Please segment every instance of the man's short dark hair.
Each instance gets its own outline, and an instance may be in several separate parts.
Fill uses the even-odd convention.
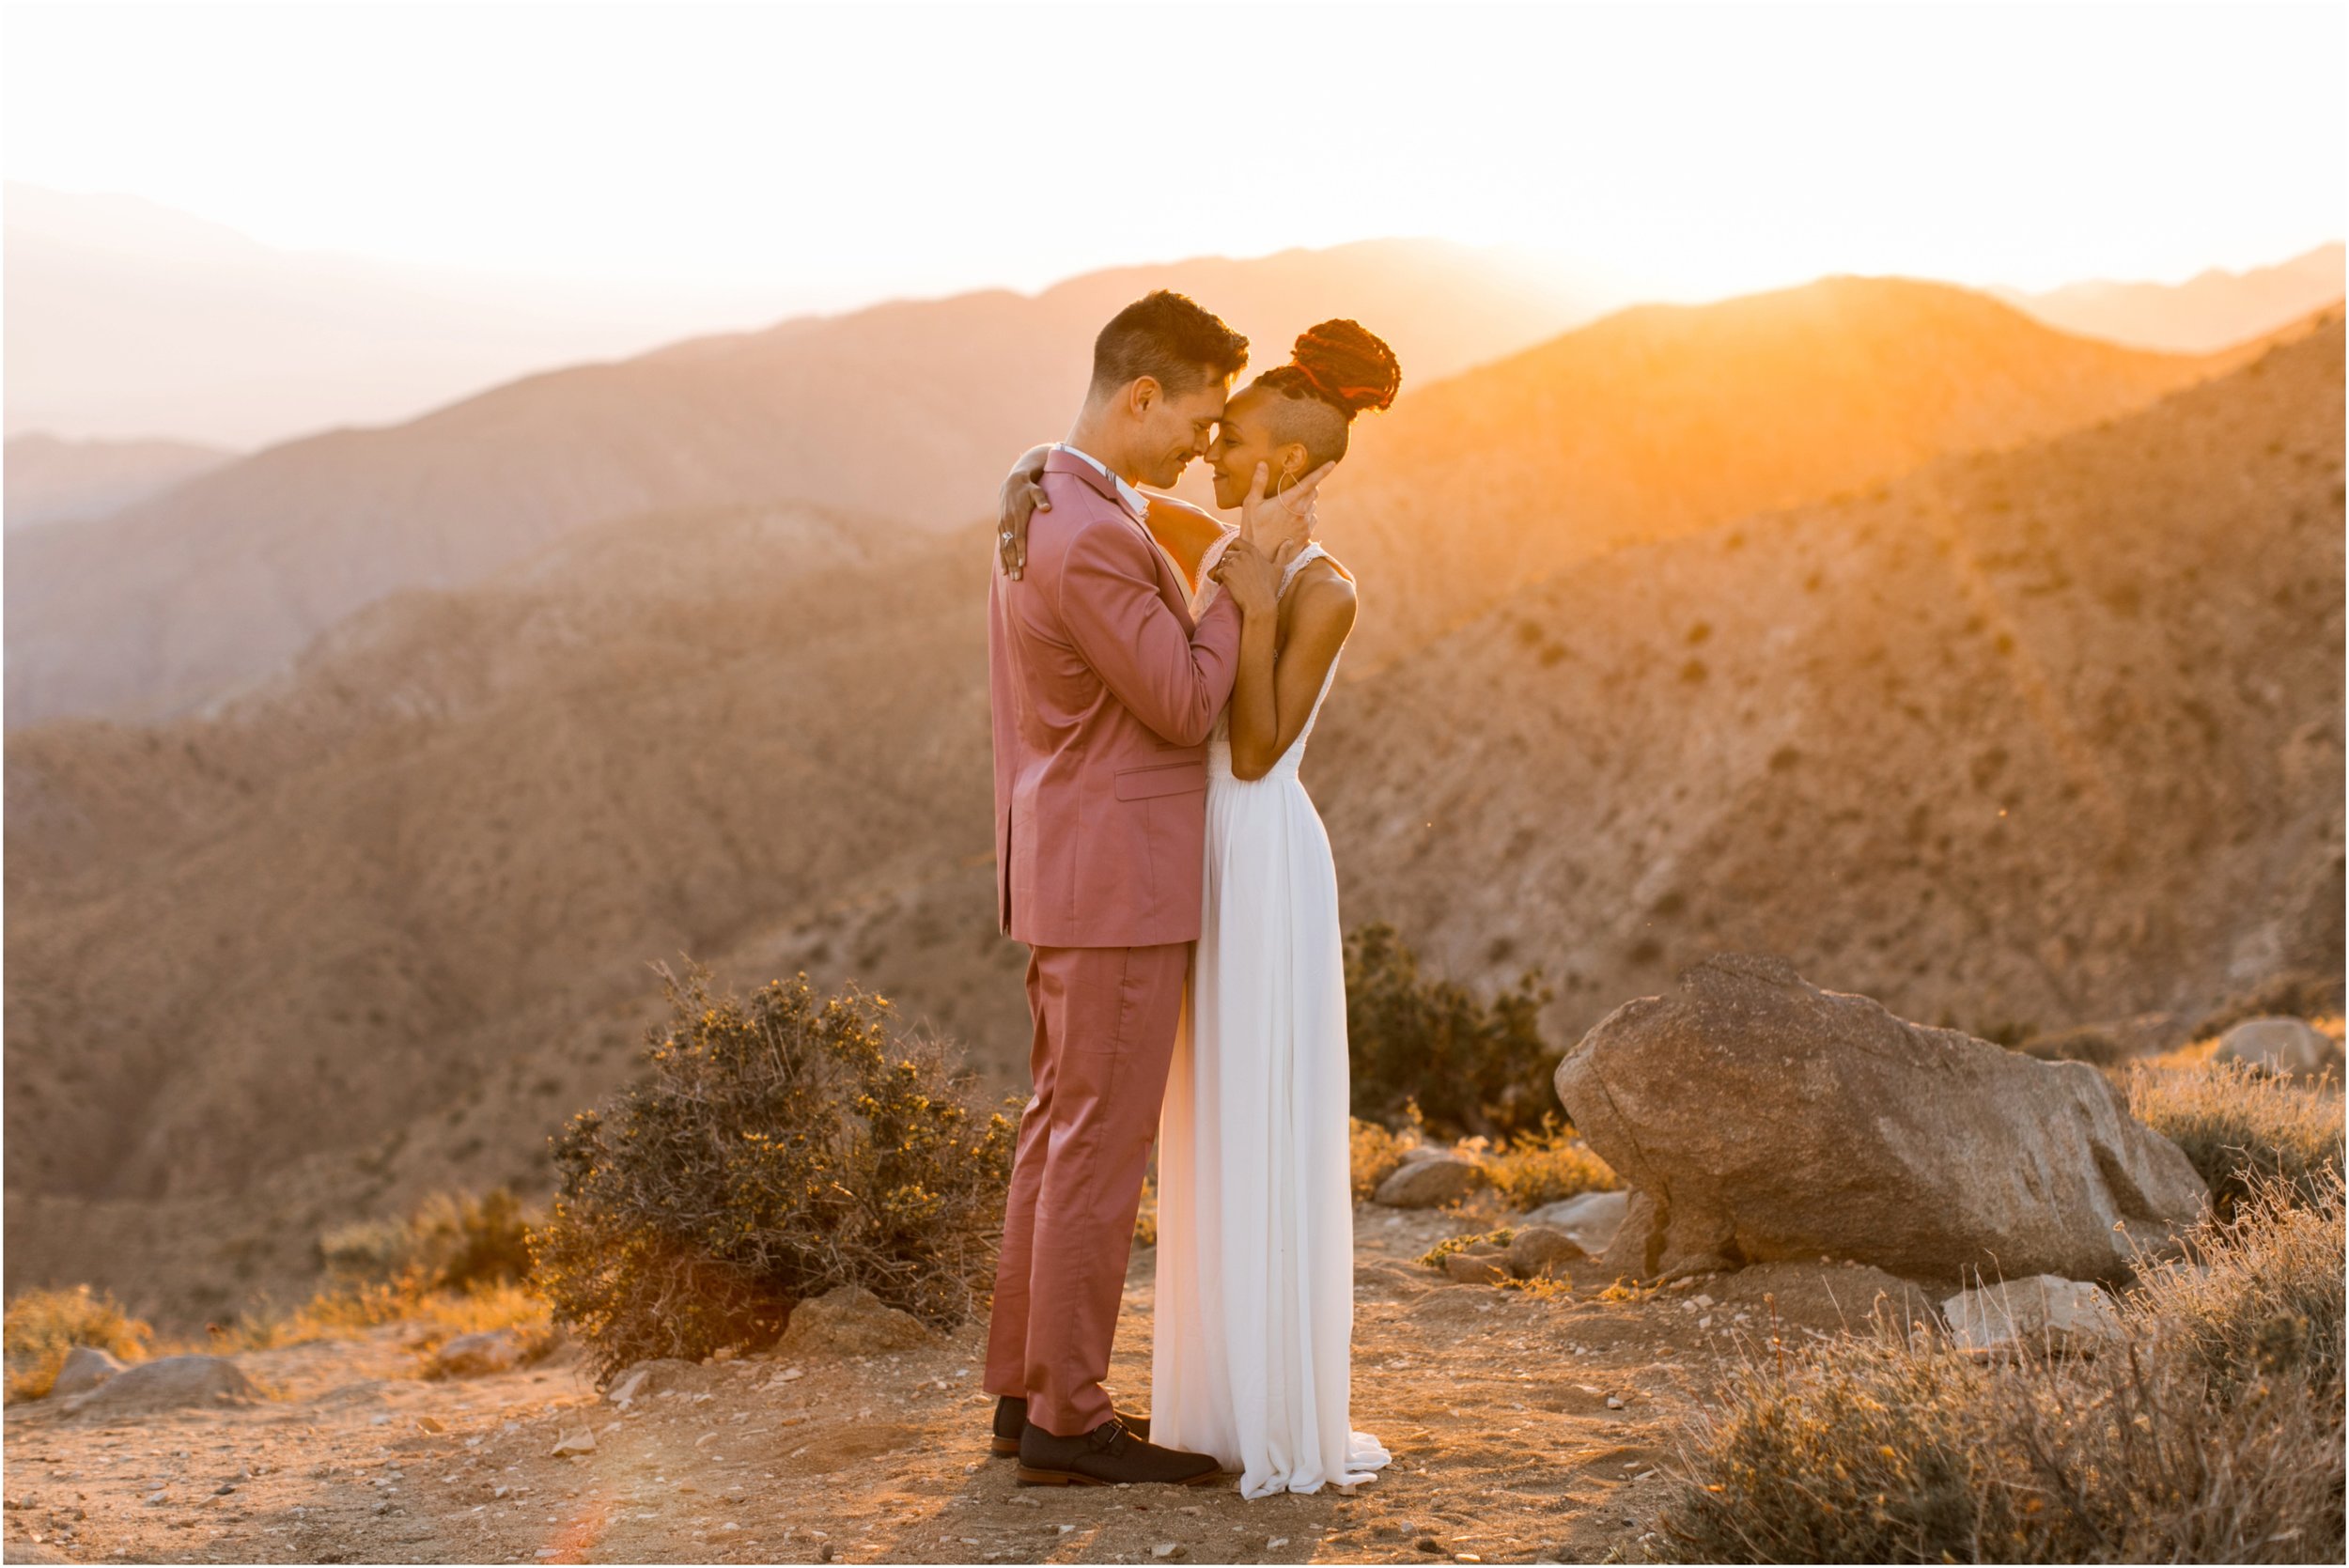
[[[1236,377],[1247,363],[1248,339],[1182,293],[1160,289],[1125,307],[1102,329],[1096,341],[1091,385],[1095,393],[1111,392],[1146,375],[1156,380],[1172,396],[1187,395],[1204,385]]]

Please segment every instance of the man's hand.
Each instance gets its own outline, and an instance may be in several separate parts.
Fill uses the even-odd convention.
[[[1048,447],[1039,446],[1023,455],[1003,481],[999,493],[998,546],[1000,562],[1007,577],[1019,581],[1024,569],[1028,526],[1034,512],[1051,508],[1041,483]]]
[[[1252,619],[1276,612],[1280,567],[1244,535],[1233,539],[1209,575],[1228,592],[1243,616]]]
[[[1264,552],[1276,567],[1284,567],[1312,538],[1315,492],[1319,484],[1335,469],[1333,462],[1321,465],[1299,483],[1284,489],[1277,496],[1266,495],[1269,468],[1261,462],[1255,468],[1250,492],[1243,503],[1239,536]]]

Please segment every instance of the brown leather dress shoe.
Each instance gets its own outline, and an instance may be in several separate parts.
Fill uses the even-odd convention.
[[[1213,1456],[1159,1447],[1133,1436],[1114,1415],[1084,1436],[1062,1438],[1031,1422],[1020,1438],[1017,1479],[1023,1484],[1073,1485],[1111,1485],[1135,1483],[1198,1485],[1213,1483],[1221,1474],[1219,1462]]]
[[[1028,1424],[1025,1399],[1012,1396],[999,1396],[993,1421],[991,1454],[996,1457],[1016,1457],[1019,1452],[1020,1438]],[[1133,1436],[1145,1439],[1149,1436],[1149,1417],[1132,1415],[1115,1411],[1116,1418]]]

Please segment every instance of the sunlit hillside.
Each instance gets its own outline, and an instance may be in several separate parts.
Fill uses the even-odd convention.
[[[2342,945],[2342,329],[2337,313],[2324,328],[2217,381],[2183,391],[2150,411],[2000,456],[1949,459],[1853,496],[1619,551],[1517,593],[1474,624],[1333,700],[1306,770],[1329,818],[1349,918],[1394,920],[1457,970],[1500,981],[1539,965],[1561,993],[1552,1016],[1567,1039],[1710,950],[1781,951],[1818,982],[1981,1032],[2045,1029],[2161,1009],[2192,1017],[2216,996],[2293,968],[2337,975]]]
[[[7,570],[8,724],[75,712],[148,717],[184,709],[270,671],[350,612],[402,588],[462,586],[599,520],[715,505],[812,505],[857,511],[933,532],[966,526],[983,514],[1012,455],[1063,432],[1087,375],[1093,333],[1120,306],[1155,286],[1187,288],[1252,336],[1259,360],[1274,364],[1303,327],[1332,313],[1376,320],[1421,379],[1439,377],[1548,337],[1604,303],[1487,253],[1435,241],[1384,241],[1237,261],[1216,258],[1087,274],[1029,298],[1000,290],[787,321],[768,331],[693,340],[623,363],[583,365],[524,379],[391,429],[338,431],[271,448],[75,534],[12,540]]]
[[[2214,368],[2202,361],[2126,350],[2063,335],[1977,293],[1905,280],[1841,278],[1705,307],[1645,306],[1627,311],[1469,377],[1431,389],[1362,441],[1363,461],[1337,483],[1331,542],[1374,580],[1409,581],[1412,591],[1385,600],[1359,635],[1358,668],[1405,650],[1481,611],[1520,584],[1626,543],[1668,537],[1747,513],[1867,487],[1947,452],[2011,446],[2132,409]]]
[[[2338,707],[2339,335],[2088,434],[1905,482],[1896,470],[2095,422],[2191,371],[2177,362],[2070,343],[1994,306],[1909,286],[1823,284],[1814,294],[1625,318],[1430,391],[1426,400],[1497,476],[1441,514],[1473,526],[1405,535],[1392,507],[1441,507],[1472,475],[1399,410],[1360,436],[1364,471],[1326,507],[1332,544],[1363,577],[1365,651],[1485,613],[1518,575],[1583,563],[1416,657],[1340,687],[1307,773],[1331,822],[1351,922],[1384,915],[1472,976],[1543,961],[1564,989],[1556,1023],[1644,986],[1712,932],[1875,966],[1847,978],[1936,1004],[2008,1007],[2035,1023],[2165,1004],[2299,951],[2270,908],[2298,875],[2339,877],[2306,800],[2339,800],[2337,732],[2300,729]],[[536,1181],[548,1127],[628,1072],[656,960],[689,953],[742,977],[791,970],[873,983],[960,1039],[1006,1084],[1025,1056],[1020,957],[990,916],[982,601],[988,539],[801,505],[659,511],[588,528],[467,590],[390,596],[215,716],[139,728],[65,721],[12,733],[7,757],[9,1279],[117,1281],[183,1313],[307,1277],[319,1227],[440,1188]],[[2104,814],[2204,796],[2147,834],[2128,909],[2151,933],[2103,956],[2061,957],[2059,917],[2081,920],[2125,839]],[[2130,709],[2123,673],[2183,660],[2198,673]],[[2263,898],[2158,912],[2186,876]],[[2107,560],[2087,563],[2059,520],[2092,519]],[[1928,330],[1947,321],[1992,323],[1992,348]],[[1935,541],[1970,551],[1984,576],[1950,576]],[[2138,556],[2161,562],[2125,593],[2106,576]],[[1977,789],[2019,812],[2009,828],[1979,821]],[[2212,528],[2273,546],[2212,553]],[[1804,443],[1797,408],[1846,440]],[[1719,522],[1779,503],[1797,519]],[[2267,828],[2236,845],[2233,807]],[[2077,963],[2058,990],[2030,976]],[[1729,479],[1691,472],[1710,450]]]

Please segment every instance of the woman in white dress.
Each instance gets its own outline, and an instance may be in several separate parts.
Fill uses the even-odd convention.
[[[1151,1441],[1216,1456],[1251,1498],[1366,1482],[1390,1462],[1388,1450],[1349,1421],[1353,1265],[1343,941],[1333,862],[1323,824],[1298,776],[1303,751],[1358,612],[1355,582],[1317,542],[1283,560],[1276,583],[1255,571],[1225,571],[1221,557],[1238,531],[1169,498],[1150,497],[1149,529],[1196,587],[1195,609],[1220,589],[1245,597],[1246,626],[1235,694],[1209,744],[1203,926],[1160,1122]],[[1316,483],[1322,467],[1344,457],[1353,416],[1392,404],[1400,371],[1388,346],[1351,320],[1331,320],[1299,337],[1292,362],[1267,372],[1229,400],[1209,457],[1220,507],[1237,507],[1265,473],[1274,492]]]

